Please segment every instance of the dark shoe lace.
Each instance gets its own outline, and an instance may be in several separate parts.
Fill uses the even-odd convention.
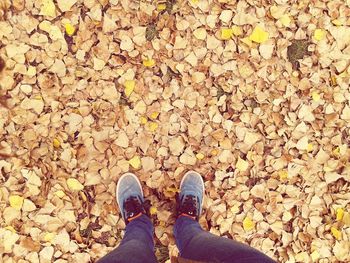
[[[178,203],[178,216],[185,214],[198,220],[199,215],[198,214],[198,202],[196,197],[192,195],[187,195],[183,197],[183,200],[179,200]]]
[[[141,213],[143,214],[147,214],[143,203],[136,197],[134,196],[130,196],[132,197],[127,198],[124,203],[124,213],[126,221],[126,223],[128,223],[130,218],[134,217]]]

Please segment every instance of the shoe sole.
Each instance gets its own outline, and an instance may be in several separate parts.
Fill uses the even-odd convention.
[[[118,200],[118,195],[120,184],[120,183],[124,177],[131,176],[135,178],[140,188],[142,195],[143,198],[143,191],[140,181],[136,175],[132,173],[126,173],[124,174],[119,178],[116,189],[116,196],[117,202],[119,209],[121,208],[119,198]]]
[[[203,179],[202,176],[197,172],[192,170],[187,172],[186,172],[182,179],[180,183],[180,191],[185,178],[190,174],[195,174],[199,175],[200,178],[202,183],[203,196],[202,199],[202,207],[203,205],[205,192],[205,188]]]

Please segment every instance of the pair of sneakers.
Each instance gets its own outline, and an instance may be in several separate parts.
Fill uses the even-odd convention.
[[[121,212],[122,217],[126,224],[144,214],[148,214],[144,204],[145,202],[140,181],[133,173],[127,173],[122,175],[117,184],[116,193],[117,202]],[[189,171],[184,176],[180,184],[180,191],[177,203],[177,216],[186,216],[198,221],[200,215],[202,211],[202,207],[204,194],[204,183],[201,175],[194,171]]]

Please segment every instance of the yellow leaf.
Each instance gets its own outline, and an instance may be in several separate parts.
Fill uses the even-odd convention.
[[[213,149],[212,151],[211,149],[211,154],[212,156],[216,156],[218,153],[219,152],[215,149]]]
[[[320,41],[324,39],[326,35],[326,31],[322,29],[316,29],[314,32],[314,39],[318,41]]]
[[[167,187],[163,192],[164,196],[167,198],[174,198],[176,194],[177,193],[178,193],[181,191],[177,188],[173,187]]]
[[[253,229],[254,229],[255,225],[253,221],[248,217],[246,217],[243,221],[243,227],[245,231],[249,231]]]
[[[124,83],[124,87],[125,87],[124,91],[126,96],[129,97],[132,93],[134,91],[135,85],[135,80],[126,80]]]
[[[77,179],[73,178],[69,178],[68,180],[67,178],[67,182],[68,188],[72,191],[79,191],[84,189],[84,187]]]
[[[343,219],[342,217],[342,221],[346,226],[350,226],[350,213],[348,212],[344,212]]]
[[[253,44],[249,37],[244,38],[240,39],[240,41],[247,45],[248,47],[252,47]]]
[[[21,209],[23,204],[24,198],[18,195],[14,195],[9,197],[10,206],[16,209],[16,210],[20,210]]]
[[[331,227],[331,232],[336,239],[339,240],[341,239],[342,235],[341,231],[340,231],[335,227]]]
[[[69,23],[66,23],[65,25],[65,29],[66,33],[68,36],[72,36],[75,32],[75,29],[73,25]]]
[[[288,172],[285,170],[280,170],[279,172],[279,176],[281,180],[287,179],[288,177]]]
[[[150,116],[150,118],[154,120],[157,119],[158,115],[159,117],[159,112],[153,112]]]
[[[56,235],[56,233],[52,232],[46,232],[46,233],[43,238],[45,242],[49,242],[51,243],[55,237]]]
[[[150,214],[152,215],[156,215],[158,211],[156,207],[152,206],[150,209]]]
[[[6,226],[5,229],[11,231],[12,233],[16,233],[16,230],[11,226]]]
[[[315,252],[314,250],[311,254],[312,261],[315,262],[320,258],[320,256],[319,252],[315,250]]]
[[[142,124],[146,124],[147,122],[147,118],[143,116],[141,116],[140,119],[140,123]]]
[[[53,145],[55,148],[59,148],[61,144],[59,140],[55,138],[53,140]]]
[[[307,150],[306,148],[307,152],[312,152],[313,150],[313,144],[309,143],[307,146]]]
[[[343,219],[344,214],[344,210],[342,208],[338,208],[336,211],[336,220],[339,221]]]
[[[54,194],[60,198],[63,198],[66,194],[61,190],[59,190],[54,193]]]
[[[222,28],[221,31],[221,39],[224,40],[228,40],[232,38],[233,34],[233,29],[231,28]]]
[[[238,160],[236,164],[236,168],[240,171],[243,172],[247,170],[249,165],[249,163],[248,162],[244,160],[239,157],[238,156]]]
[[[196,156],[197,159],[200,160],[204,159],[205,155],[204,157],[204,154],[200,153],[197,153]]]
[[[80,195],[84,202],[87,202],[87,197],[84,192],[80,192]]]
[[[335,148],[332,152],[334,156],[339,157],[340,155],[340,147],[339,146]]]
[[[256,26],[253,31],[251,35],[249,37],[250,40],[255,42],[258,43],[262,43],[268,40],[269,36],[269,33],[265,31],[264,30],[264,29],[259,26]]]
[[[153,67],[155,64],[155,60],[153,59],[147,59],[143,60],[143,65],[146,67]]]
[[[282,24],[282,25],[286,27],[290,26],[291,20],[290,16],[286,14],[284,14],[279,20]]]
[[[153,131],[157,130],[158,126],[158,123],[154,122],[150,122],[146,124],[148,124],[148,128],[151,132],[155,132]]]
[[[313,92],[312,93],[312,99],[316,102],[318,102],[320,99],[321,98],[319,93],[315,91]]]
[[[137,169],[141,168],[141,161],[139,156],[135,156],[129,160],[129,164],[134,168]]]
[[[232,30],[233,35],[238,36],[242,35],[243,33],[242,28],[238,26],[234,26],[231,28]]]
[[[336,76],[332,75],[330,78],[331,85],[333,86],[337,86],[337,80]]]
[[[40,14],[45,16],[49,16],[54,17],[56,16],[56,8],[54,3],[53,0],[43,0],[42,3]]]
[[[157,5],[157,9],[158,11],[162,11],[166,9],[166,4],[162,3]]]

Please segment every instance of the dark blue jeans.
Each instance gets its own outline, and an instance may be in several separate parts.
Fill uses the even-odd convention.
[[[255,249],[233,240],[217,236],[203,230],[197,221],[181,215],[176,221],[174,228],[174,234],[177,246],[180,252],[180,256],[186,259],[204,262],[244,263],[274,263],[274,261],[262,253]],[[154,253],[153,230],[153,226],[150,219],[144,215],[132,221],[127,225],[125,235],[119,247],[114,250],[98,261],[100,263],[153,263],[157,262]]]

